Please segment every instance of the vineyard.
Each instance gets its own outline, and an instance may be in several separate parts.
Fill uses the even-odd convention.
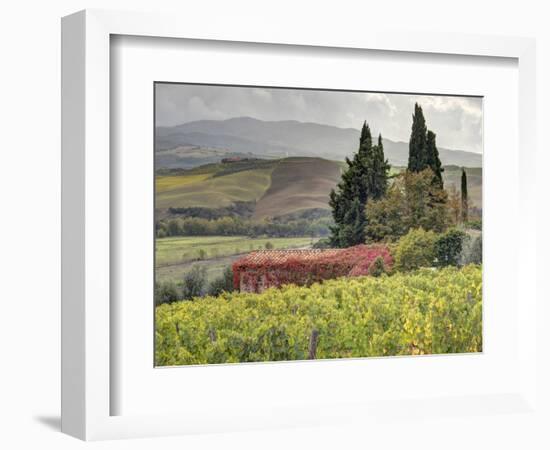
[[[345,278],[325,281],[308,287],[284,286],[279,289],[269,289],[261,294],[243,293],[224,293],[217,297],[206,297],[196,301],[187,301],[164,304],[156,308],[155,363],[159,366],[336,358],[478,352],[482,351],[482,270],[480,265],[469,265],[462,268],[450,267],[438,270],[422,269],[409,273],[396,273],[392,276]]]

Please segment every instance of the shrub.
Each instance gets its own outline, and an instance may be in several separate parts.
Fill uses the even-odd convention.
[[[193,266],[191,270],[184,276],[182,288],[182,295],[183,299],[190,300],[196,297],[199,297],[205,294],[206,274],[206,268],[203,266]]]
[[[330,248],[330,240],[327,238],[322,238],[324,239],[320,239],[312,245],[312,248],[315,249],[325,249]]]
[[[393,265],[393,258],[388,247],[384,245],[374,245],[370,246],[365,246],[370,250],[364,253],[348,274],[348,276],[363,276],[370,275],[379,276],[381,270],[385,273],[391,269]]]
[[[457,267],[460,263],[463,244],[469,240],[469,236],[465,232],[455,229],[451,229],[439,236],[435,244],[435,249],[437,261],[437,264],[442,267],[452,265]]]
[[[213,296],[219,296],[223,292],[233,292],[233,272],[230,266],[224,270],[223,275],[213,280],[209,287],[208,291],[208,295]]]
[[[433,231],[426,231],[421,228],[410,230],[406,235],[401,238],[398,242],[395,253],[395,269],[399,271],[408,271],[424,267],[429,267],[433,265],[435,258],[435,244],[437,237]]]
[[[168,281],[164,282],[155,282],[155,303],[157,306],[166,303],[171,303],[182,299],[181,293],[179,291],[175,283]]]
[[[369,275],[376,277],[380,276],[386,273],[386,269],[385,265],[384,260],[381,256],[378,256],[374,261],[369,268]]]
[[[274,248],[273,244],[269,241],[265,243],[265,248],[266,250],[270,250]]]

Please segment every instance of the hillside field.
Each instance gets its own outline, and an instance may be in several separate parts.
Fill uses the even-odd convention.
[[[191,207],[214,208],[226,207],[237,202],[255,202],[254,219],[260,219],[298,213],[311,209],[320,209],[329,210],[329,194],[339,181],[343,163],[320,158],[293,157],[276,160],[245,160],[238,162],[209,164],[192,169],[156,174],[156,208],[159,215],[164,214],[170,208],[187,208]],[[482,168],[467,168],[470,206],[482,207]],[[447,189],[453,185],[460,191],[461,168],[457,166],[446,166],[442,176]],[[392,174],[401,171],[403,167],[392,167]]]
[[[233,173],[222,176],[214,176],[215,172],[208,174],[194,174],[179,176],[165,176],[157,177],[156,209],[171,208],[182,208],[192,206],[199,206],[213,208],[227,206],[238,201],[258,201],[269,187],[271,182],[271,174],[273,167],[261,168]]]
[[[328,209],[329,194],[331,189],[338,183],[341,173],[341,168],[338,163],[318,158],[287,158],[280,161],[274,169],[271,175],[271,184],[257,204],[253,217],[259,219],[267,217],[273,217],[290,214],[309,209]]]
[[[469,203],[470,207],[474,206],[481,209],[482,207],[482,168],[465,168],[468,181],[468,187]],[[461,168],[457,166],[446,166],[443,175],[444,182],[447,189],[454,185],[457,191],[460,192],[461,180]]]
[[[249,238],[245,236],[199,236],[195,237],[173,237],[156,239],[156,250],[155,255],[157,279],[163,281],[170,280],[181,281],[184,275],[195,265],[207,267],[207,279],[210,281],[221,274],[224,268],[230,265],[236,258],[253,250],[265,249],[268,242],[276,249],[293,248],[308,248],[315,241],[308,237],[296,238]]]

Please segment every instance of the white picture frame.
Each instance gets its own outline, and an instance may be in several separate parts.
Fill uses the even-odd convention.
[[[435,408],[441,416],[495,414],[505,410],[520,414],[536,415],[543,405],[537,402],[537,345],[536,249],[533,170],[536,166],[535,115],[535,43],[532,39],[461,35],[364,32],[358,33],[353,31],[327,36],[325,32],[312,26],[306,30],[283,30],[257,23],[236,28],[222,21],[210,27],[192,21],[181,27],[182,18],[169,15],[87,10],[65,17],[62,22],[62,227],[62,430],[66,433],[87,440],[156,436],[191,433],[258,429],[276,427],[347,422],[364,425],[382,417],[386,420],[402,420],[403,414],[393,414],[392,408],[399,399],[325,405],[327,409],[318,404],[278,405],[276,411],[236,411],[229,405],[215,405],[216,413],[125,414],[113,415],[112,395],[117,387],[112,378],[111,367],[117,355],[113,350],[111,338],[116,332],[110,303],[113,287],[111,277],[111,187],[117,175],[111,170],[110,147],[112,143],[110,111],[112,105],[111,78],[111,36],[135,36],[251,43],[298,45],[306,48],[357,49],[411,53],[420,55],[437,54],[508,58],[518,61],[518,132],[519,164],[518,193],[523,200],[517,208],[523,219],[519,225],[522,238],[517,244],[518,259],[533,261],[529,267],[517,265],[517,278],[522,287],[522,296],[518,306],[517,325],[519,369],[514,389],[488,395],[479,394],[462,397],[428,397],[419,400],[401,399],[406,405],[407,417]],[[306,368],[313,377],[322,365],[310,365]],[[260,365],[263,372],[277,370],[275,365]],[[401,362],[392,359],[397,371]],[[348,370],[353,370],[354,362],[348,364]]]

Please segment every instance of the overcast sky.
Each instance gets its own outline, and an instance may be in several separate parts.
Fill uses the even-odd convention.
[[[366,119],[373,132],[389,139],[406,142],[409,138],[415,101],[422,105],[428,128],[436,133],[438,146],[482,153],[482,102],[481,98],[349,92],[254,88],[173,84],[156,84],[156,126],[170,126],[203,119],[224,119],[246,116],[268,121],[293,120],[331,125],[346,128],[359,128]]]

